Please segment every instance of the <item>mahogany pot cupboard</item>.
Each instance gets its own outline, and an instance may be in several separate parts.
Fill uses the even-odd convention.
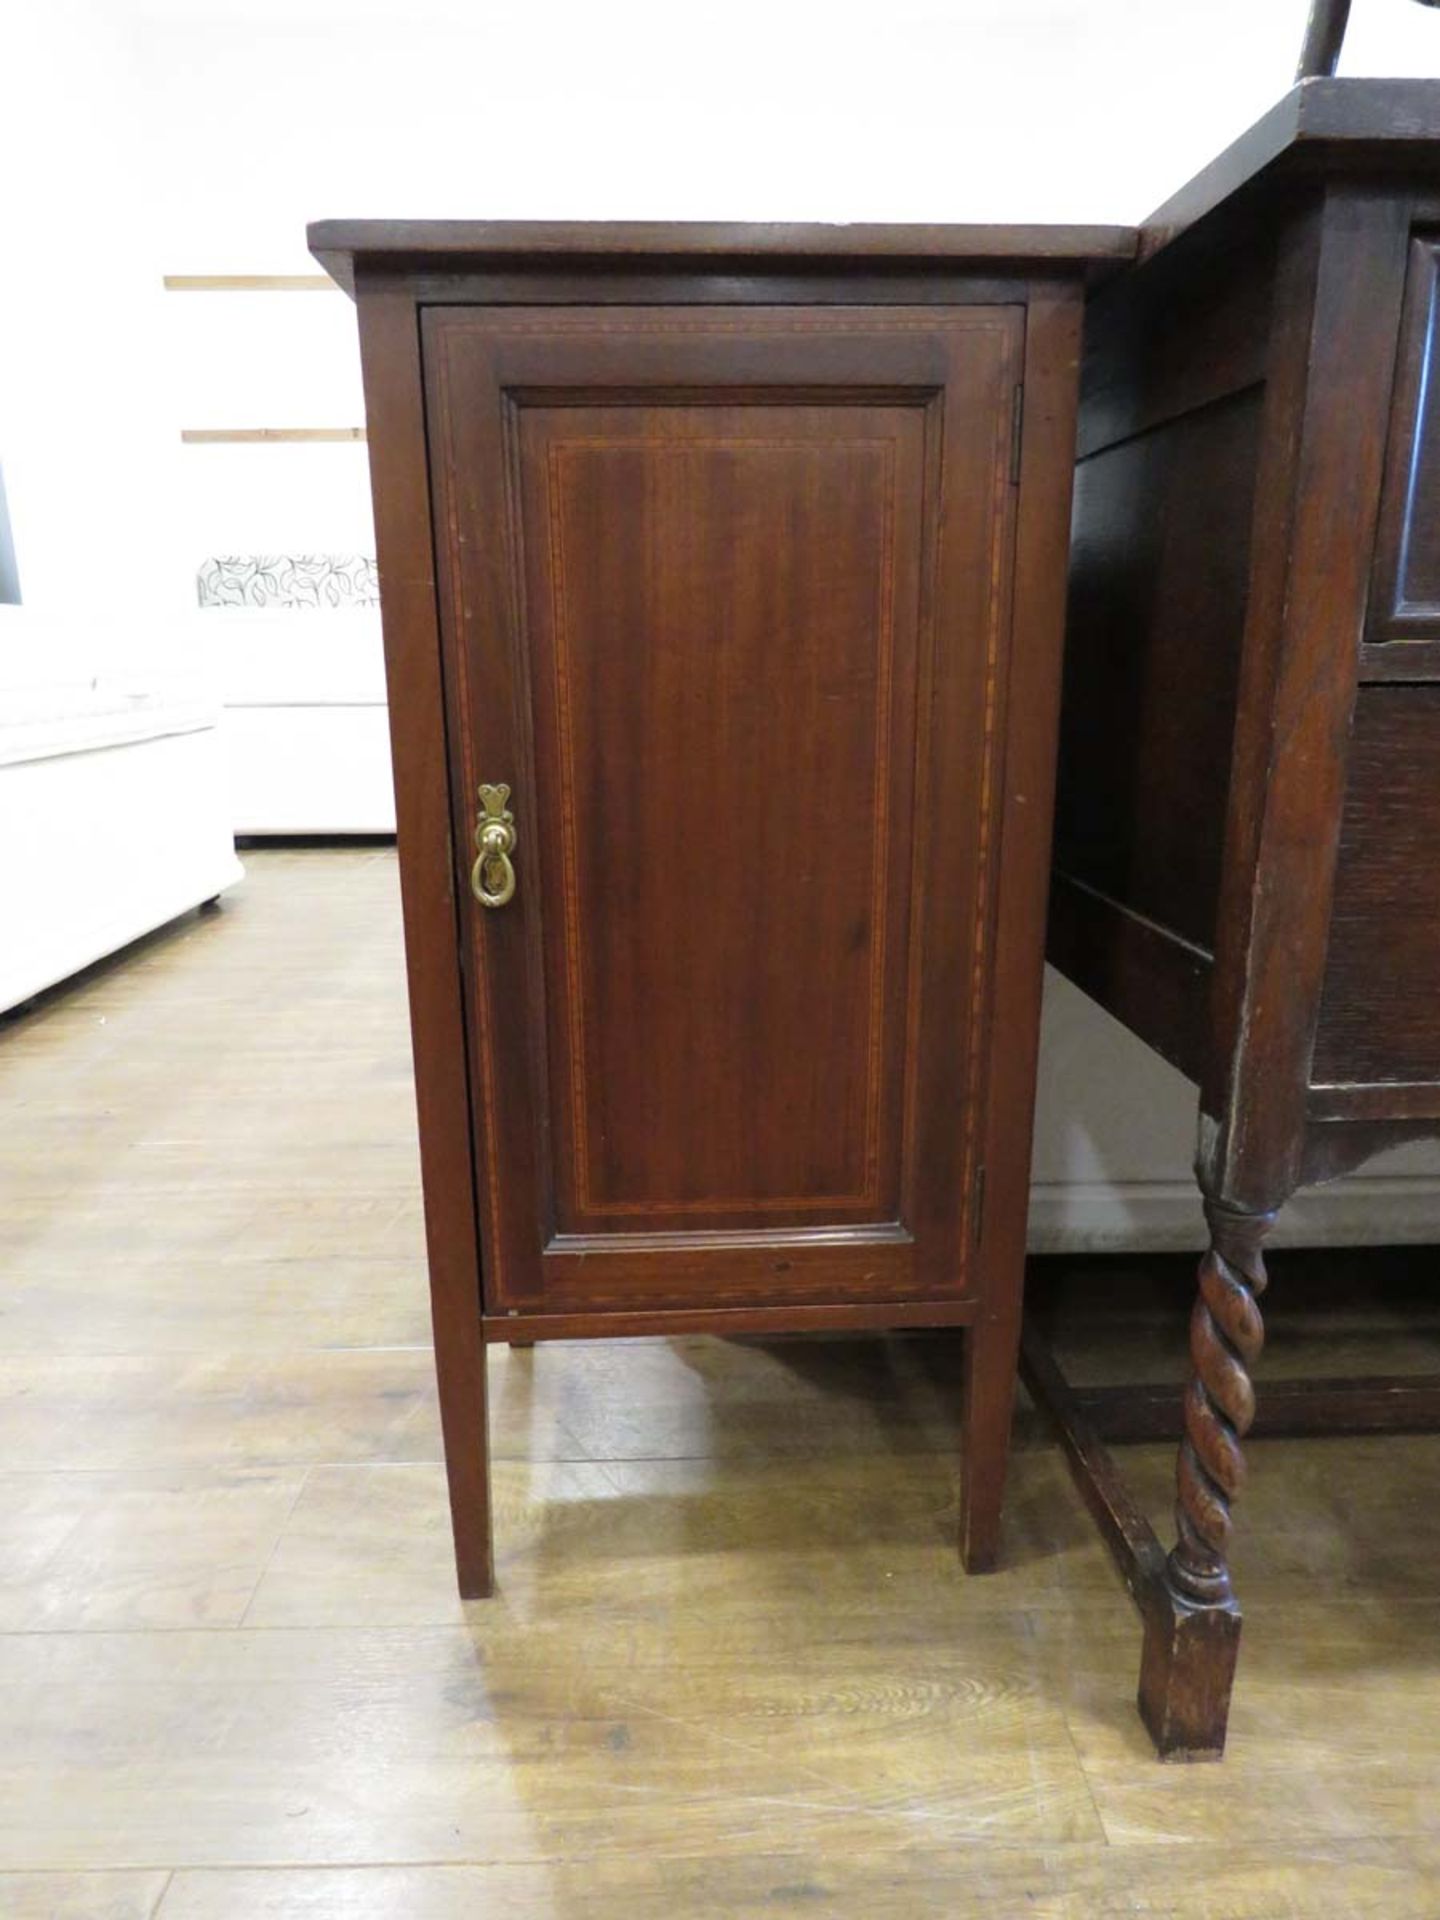
[[[962,1552],[971,1570],[994,1561],[1016,1369],[1083,292],[1087,275],[1134,252],[1124,229],[336,223],[311,227],[311,249],[358,300],[397,789],[398,832],[438,1374],[460,1586],[471,1597],[492,1589],[484,1364],[486,1342],[645,1334],[964,1326]]]
[[[1140,1708],[1161,1752],[1190,1758],[1222,1749],[1240,1625],[1227,1565],[1232,1505],[1245,1477],[1241,1443],[1256,1411],[1250,1372],[1261,1347],[1262,1239],[1296,1186],[1336,1175],[1397,1140],[1440,1133],[1440,398],[1432,378],[1440,326],[1440,82],[1313,79],[1300,86],[1144,226],[1140,263],[1095,292],[1086,327],[1049,950],[1055,964],[1199,1085],[1198,1173],[1211,1243],[1200,1264],[1178,1480],[1177,1543],[1167,1557],[1126,1493],[1090,1419],[1038,1338],[1026,1335],[1029,1382],[1061,1419],[1072,1464],[1144,1615]],[[1328,1429],[1434,1418],[1436,1383],[1391,1381],[1348,1392],[1312,1384],[1307,1402]],[[1288,1430],[1306,1421],[1292,1390]],[[1134,1421],[1135,1392],[1111,1410]]]

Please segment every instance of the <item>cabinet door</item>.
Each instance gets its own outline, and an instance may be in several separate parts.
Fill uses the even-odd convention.
[[[428,309],[423,336],[471,1042],[472,1098],[488,1311],[550,1311],[961,1298],[976,1224],[997,758],[1002,751],[1015,410],[1024,310],[990,309]],[[488,908],[471,894],[482,782],[513,819],[513,896]],[[492,896],[509,885],[498,857],[479,869]]]

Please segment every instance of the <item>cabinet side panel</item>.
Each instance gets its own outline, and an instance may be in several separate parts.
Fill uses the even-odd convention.
[[[1263,388],[1256,384],[1146,429],[1081,461],[1076,477],[1056,858],[1060,871],[1207,950],[1213,942],[1250,547],[1250,529]]]
[[[407,967],[437,1377],[460,1591],[467,1598],[486,1594],[492,1581],[485,1356],[481,1330],[481,1262],[473,1183],[465,1029],[453,888],[445,710],[437,617],[417,313],[406,289],[361,291],[359,319],[383,616]]]
[[[1094,299],[1087,314],[1074,506],[1054,866],[1060,884],[1051,940],[1052,959],[1189,1072],[1194,1048],[1178,1038],[1203,1018],[1207,954],[1213,951],[1276,272],[1274,235],[1234,228],[1187,237]]]

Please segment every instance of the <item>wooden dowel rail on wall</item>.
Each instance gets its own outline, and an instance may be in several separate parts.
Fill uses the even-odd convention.
[[[181,430],[181,441],[187,444],[341,443],[365,442],[367,436],[365,426],[343,427],[256,427],[234,428],[194,428]]]
[[[293,293],[340,292],[336,282],[327,274],[230,274],[199,275],[167,274],[162,277],[165,291],[196,293]],[[365,442],[366,432],[363,426],[342,427],[284,427],[194,428],[181,430],[181,443],[193,445],[236,444]]]
[[[162,277],[165,290],[179,292],[340,292],[338,285],[328,274],[232,274],[198,275],[167,274]]]

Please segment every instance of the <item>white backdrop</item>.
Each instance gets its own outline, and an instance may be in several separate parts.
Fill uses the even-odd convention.
[[[165,294],[162,275],[305,273],[305,222],[335,215],[1129,221],[1139,219],[1287,88],[1300,42],[1307,0],[887,0],[732,0],[726,5],[545,0],[1,0],[0,177],[6,184],[6,246],[0,253],[0,444],[25,599],[101,607],[119,592],[159,606],[191,604],[196,563],[216,551],[373,551],[361,446],[180,446],[181,427],[357,425],[362,418],[351,309],[338,294]],[[1069,989],[1052,980],[1043,1060],[1034,1227],[1037,1244],[1182,1244],[1198,1237],[1189,1172],[1194,1095],[1176,1075]],[[1287,1228],[1295,1238],[1440,1238],[1440,1157],[1416,1148],[1295,1207]],[[1343,71],[1399,74],[1440,72],[1440,17],[1405,0],[1357,0]]]
[[[727,5],[583,0],[0,0],[0,177],[6,184],[6,245],[0,258],[0,443],[26,600],[92,599],[123,577],[147,595],[188,604],[196,560],[216,550],[369,548],[363,449],[358,447],[178,447],[181,426],[358,425],[361,414],[352,324],[339,296],[163,294],[161,275],[307,272],[304,224],[324,215],[1130,221],[1140,218],[1286,89],[1299,47],[1307,0],[728,0]],[[1356,0],[1345,71],[1440,72],[1440,20],[1409,0]]]

